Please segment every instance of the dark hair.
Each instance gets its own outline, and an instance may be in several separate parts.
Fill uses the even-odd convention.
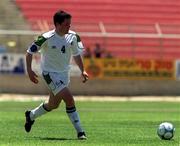
[[[56,25],[56,23],[62,24],[60,23],[64,22],[65,19],[71,19],[72,16],[69,14],[61,10],[58,10],[54,15],[53,17],[54,25]]]

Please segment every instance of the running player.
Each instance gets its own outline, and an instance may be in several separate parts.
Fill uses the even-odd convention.
[[[45,33],[39,36],[32,44],[28,49],[26,55],[27,72],[31,81],[36,84],[38,83],[37,75],[32,69],[32,57],[34,53],[40,51],[41,55],[41,61],[42,77],[47,85],[49,89],[49,98],[48,102],[40,104],[39,106],[34,109],[26,111],[25,114],[26,120],[25,124],[25,128],[26,132],[30,132],[31,128],[35,121],[35,119],[44,114],[53,110],[53,109],[57,109],[62,100],[66,103],[66,111],[71,121],[77,132],[78,139],[86,139],[86,135],[81,125],[79,116],[75,106],[75,102],[73,96],[68,88],[68,85],[70,81],[70,77],[69,73],[70,67],[70,62],[72,55],[80,70],[83,78],[83,82],[86,82],[88,79],[88,75],[84,69],[83,60],[82,62],[81,54],[83,47],[82,43],[79,36],[74,32],[70,30],[71,20],[71,15],[61,10],[60,10],[55,13],[53,18],[54,22],[55,29],[51,31]]]

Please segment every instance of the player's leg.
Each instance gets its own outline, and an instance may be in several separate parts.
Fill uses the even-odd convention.
[[[50,111],[59,107],[60,102],[61,104],[62,99],[63,98],[58,95],[54,95],[51,91],[50,93],[50,97],[47,103],[44,104],[44,107],[48,110]]]
[[[73,125],[77,132],[78,138],[81,139],[86,139],[86,136],[84,130],[83,130],[81,125],[79,116],[77,110],[76,112],[75,102],[73,97],[71,93],[67,87],[64,88],[56,95],[61,97],[62,97],[62,98],[64,101],[66,105],[66,110],[67,114],[71,121]]]
[[[32,110],[31,109],[30,118],[33,120],[42,115],[54,109],[58,108],[59,105],[62,99],[60,96],[54,96],[52,92],[50,92],[50,96],[49,97],[48,102],[44,103],[41,103],[40,106],[39,106],[36,108]]]
[[[25,114],[26,119],[25,126],[24,125],[26,132],[30,132],[32,125],[33,125],[36,118],[48,112],[49,110],[46,109],[44,105],[44,103],[41,103],[39,106],[34,109],[30,111],[31,110],[26,111]]]
[[[50,94],[49,99],[47,103],[42,103],[37,107],[34,109],[30,111],[26,111],[25,113],[26,119],[25,128],[26,132],[30,132],[31,128],[34,123],[35,119],[41,116],[42,115],[43,115],[52,110],[57,108],[59,105],[62,99],[60,97],[56,96],[55,97],[51,91]]]

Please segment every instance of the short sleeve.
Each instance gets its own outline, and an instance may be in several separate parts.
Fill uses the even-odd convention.
[[[81,41],[80,36],[76,34],[73,39],[72,44],[71,42],[72,48],[72,55],[75,56],[82,54],[84,47]]]
[[[28,53],[33,54],[39,51],[42,45],[46,40],[46,38],[42,36],[37,36],[39,37],[35,40],[34,41],[28,48],[27,51]]]

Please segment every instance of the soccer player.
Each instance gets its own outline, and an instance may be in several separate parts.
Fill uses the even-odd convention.
[[[48,102],[40,104],[39,106],[34,109],[30,111],[26,111],[25,114],[26,120],[25,124],[25,128],[26,132],[30,132],[31,128],[35,121],[35,119],[42,115],[47,113],[58,107],[62,100],[66,103],[66,111],[73,125],[77,132],[78,139],[86,139],[86,135],[81,125],[79,116],[75,106],[75,102],[73,97],[68,87],[70,80],[69,69],[70,71],[70,61],[72,56],[80,69],[82,77],[82,81],[85,83],[88,79],[88,75],[84,69],[83,60],[82,62],[81,54],[83,47],[82,43],[79,36],[74,32],[70,30],[71,20],[71,15],[63,11],[60,10],[55,13],[53,18],[55,27],[55,29],[51,31],[45,33],[39,36],[32,44],[27,50],[26,57],[27,70],[30,80],[37,85],[38,81],[37,74],[33,71],[31,67],[33,54],[40,51],[41,55],[41,61],[42,77],[47,85],[49,89],[49,98]]]

